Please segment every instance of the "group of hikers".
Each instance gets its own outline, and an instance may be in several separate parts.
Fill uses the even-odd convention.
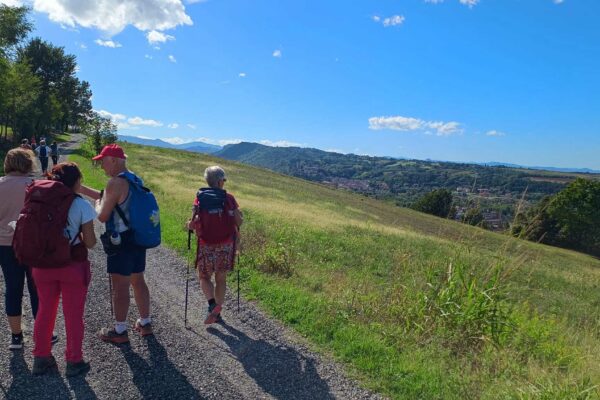
[[[127,156],[118,144],[106,145],[95,158],[109,178],[104,190],[98,190],[82,185],[82,174],[77,164],[72,162],[56,163],[43,179],[33,180],[35,154],[24,146],[8,151],[4,161],[5,176],[0,177],[0,258],[5,284],[5,307],[11,333],[10,350],[23,349],[24,340],[21,322],[24,286],[27,282],[34,320],[33,375],[41,375],[56,367],[56,361],[52,354],[52,345],[59,340],[53,331],[60,297],[62,301],[66,335],[66,376],[73,376],[87,372],[91,366],[83,359],[84,309],[92,271],[87,251],[96,245],[94,220],[104,223],[106,228],[100,238],[106,255],[106,268],[110,278],[112,308],[114,312],[114,323],[101,329],[98,334],[101,340],[117,344],[128,343],[129,288],[132,287],[139,315],[133,327],[141,336],[153,335],[150,307],[150,293],[144,277],[146,265],[146,250],[160,244],[160,223],[157,203],[151,192],[143,186],[143,181],[127,168]],[[220,166],[212,166],[203,171],[207,186],[199,189],[194,200],[192,214],[186,225],[189,235],[194,231],[198,239],[195,262],[201,289],[208,303],[205,325],[222,321],[221,312],[225,298],[227,272],[233,270],[242,216],[235,198],[224,190],[226,179],[225,171]],[[81,196],[95,200],[95,207]],[[40,246],[46,250],[38,255]],[[214,274],[215,284],[210,280]]]
[[[31,142],[26,138],[22,138],[20,148],[26,149],[34,151],[40,161],[42,173],[45,174],[47,173],[49,158],[50,156],[54,165],[58,165],[59,149],[57,142],[53,141],[50,146],[47,146],[45,137],[41,137],[39,145],[38,146],[34,136],[32,136]]]

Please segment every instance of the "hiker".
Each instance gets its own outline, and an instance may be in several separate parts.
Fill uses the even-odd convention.
[[[129,342],[127,317],[130,302],[129,287],[133,287],[135,301],[140,315],[133,328],[143,336],[153,335],[150,312],[150,297],[149,290],[144,278],[144,273],[146,265],[146,249],[134,242],[128,221],[132,215],[130,211],[133,189],[130,188],[130,179],[136,179],[141,182],[137,176],[127,169],[126,156],[122,148],[115,143],[104,147],[99,155],[93,157],[93,161],[100,161],[101,167],[110,178],[104,191],[100,191],[84,186],[80,188],[80,193],[96,200],[99,221],[106,224],[106,232],[110,234],[110,240],[116,247],[109,250],[110,245],[103,240],[103,245],[107,254],[107,271],[110,275],[113,288],[112,299],[115,317],[114,327],[108,328],[102,328],[99,333],[100,338],[104,341],[115,343],[124,343]]]
[[[23,138],[21,141],[20,148],[22,148],[28,150],[32,150],[32,148],[30,144],[29,145],[28,140],[27,138]]]
[[[50,152],[53,163],[53,165],[56,165],[58,162],[59,154],[59,150],[58,145],[56,141],[53,141],[50,147],[51,151],[52,152]]]
[[[20,264],[16,259],[12,245],[15,224],[24,203],[25,189],[34,180],[30,177],[34,164],[34,155],[29,149],[17,148],[8,151],[4,161],[4,172],[6,176],[0,177],[0,231],[0,263],[4,277],[5,289],[5,309],[12,337],[8,349],[15,350],[22,349],[24,341],[21,323],[22,315],[22,304],[24,285],[26,279],[34,319],[38,309],[38,297],[30,269]]]
[[[48,158],[51,153],[51,148],[47,146],[46,147],[46,143],[44,139],[42,139],[39,146],[35,148],[35,152],[40,160],[42,173],[45,174],[47,173],[48,163]]]
[[[32,145],[32,150],[35,150],[37,146],[36,140],[34,135],[33,137],[32,135],[30,142],[31,147]]]
[[[188,222],[188,229],[195,231],[197,236],[197,251],[195,265],[197,269],[201,288],[208,303],[208,309],[204,324],[210,324],[223,321],[220,314],[225,298],[227,272],[233,270],[236,250],[239,240],[239,228],[244,220],[234,196],[226,192],[223,188],[226,181],[225,171],[219,166],[207,167],[204,173],[204,177],[209,187],[199,189],[194,202],[194,211],[192,217]],[[215,286],[210,279],[213,273],[215,277]]]
[[[74,195],[81,185],[82,175],[76,163],[66,162],[55,165],[47,176],[50,180],[61,183],[50,190],[64,192],[65,215],[64,222],[57,218],[56,223],[64,224],[61,229],[70,251],[65,264],[39,266],[32,263],[33,276],[37,287],[39,299],[39,309],[34,325],[34,360],[32,370],[33,375],[40,375],[55,367],[57,363],[51,353],[51,339],[56,317],[58,304],[61,297],[67,339],[66,343],[65,358],[67,363],[66,376],[74,376],[88,371],[90,366],[83,358],[84,320],[83,320],[86,297],[91,277],[91,271],[87,249],[94,247],[96,240],[93,223],[96,213],[91,204],[80,196]]]

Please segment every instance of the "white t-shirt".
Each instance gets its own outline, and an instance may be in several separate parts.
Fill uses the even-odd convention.
[[[73,202],[69,210],[67,224],[64,235],[71,241],[79,232],[82,225],[96,218],[96,212],[89,202],[80,197],[76,197]],[[78,238],[71,244],[74,245],[81,242]]]

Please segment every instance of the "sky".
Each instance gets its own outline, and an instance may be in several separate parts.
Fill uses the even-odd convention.
[[[80,79],[91,82],[94,109],[118,124],[120,134],[162,139],[175,143],[198,140],[221,145],[245,141],[281,146],[294,145],[348,153],[436,160],[516,163],[521,165],[589,168],[600,169],[600,29],[600,0],[326,0],[283,1],[267,0],[242,1],[234,0],[0,0],[0,4],[30,4],[36,28],[33,33],[77,56]]]

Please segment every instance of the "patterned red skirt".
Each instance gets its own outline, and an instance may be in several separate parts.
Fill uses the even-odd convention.
[[[221,244],[206,244],[199,241],[196,259],[196,266],[198,269],[202,278],[208,279],[214,272],[225,272],[233,270],[235,255],[235,246],[234,242]]]

